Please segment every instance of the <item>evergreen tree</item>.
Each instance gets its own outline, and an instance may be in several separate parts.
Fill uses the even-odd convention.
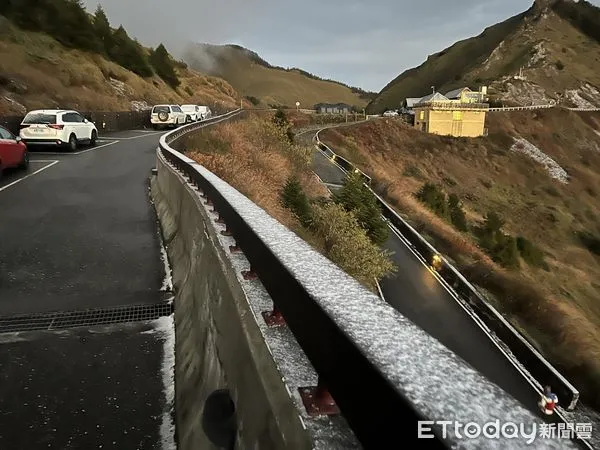
[[[122,66],[143,77],[149,77],[153,75],[153,71],[148,62],[142,47],[135,41],[129,37],[122,25],[113,33],[112,38],[114,45],[109,54],[110,58]]]
[[[312,222],[312,213],[310,204],[308,198],[304,192],[297,178],[291,176],[287,181],[281,194],[281,201],[283,206],[291,210],[303,226],[310,227]]]
[[[376,244],[381,245],[387,240],[389,234],[389,230],[386,223],[381,216],[381,209],[375,197],[365,185],[360,175],[356,173],[351,173],[345,178],[343,187],[338,192],[334,194],[334,201],[343,206],[345,210],[354,213],[359,223],[366,231],[370,239]]]
[[[98,5],[94,15],[93,24],[94,30],[96,37],[101,44],[101,48],[106,55],[110,54],[112,50],[114,45],[113,40],[113,32],[108,19],[101,5]]]
[[[151,51],[149,60],[157,75],[163,79],[166,83],[174,89],[180,85],[180,81],[175,70],[175,64],[163,44],[160,44],[155,50]]]

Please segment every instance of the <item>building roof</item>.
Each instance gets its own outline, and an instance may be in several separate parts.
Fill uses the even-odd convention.
[[[471,89],[467,87],[463,87],[451,91],[445,94],[445,96],[449,99],[455,99],[459,98],[462,93],[462,92],[466,90],[471,91]]]
[[[417,103],[424,103],[436,101],[449,101],[449,99],[445,96],[438,92],[436,92],[421,98]]]
[[[316,108],[323,107],[335,107],[339,108],[343,107],[350,108],[353,106],[347,104],[341,103],[332,104],[328,103],[319,103],[313,106]]]
[[[406,107],[411,108],[421,100],[420,96],[419,98],[407,98],[405,99]]]

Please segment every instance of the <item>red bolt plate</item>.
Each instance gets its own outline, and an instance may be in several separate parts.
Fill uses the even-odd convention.
[[[234,246],[229,246],[229,248],[232,253],[236,253],[241,251],[240,247],[236,245]]]
[[[245,280],[256,280],[258,277],[256,273],[252,271],[242,271],[242,275]]]
[[[232,234],[229,230],[225,229],[227,230],[221,230],[221,235],[226,236],[232,236]]]
[[[275,327],[285,325],[285,321],[282,315],[279,311],[266,311],[261,313],[266,323],[269,327]]]
[[[304,405],[307,412],[310,416],[339,415],[340,411],[335,402],[329,393],[321,388],[315,386],[313,387],[308,387],[298,388]]]

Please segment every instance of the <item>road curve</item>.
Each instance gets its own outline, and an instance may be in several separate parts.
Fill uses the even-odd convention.
[[[392,277],[382,281],[381,288],[386,301],[405,316],[462,358],[485,376],[519,401],[532,412],[537,412],[536,403],[539,399],[539,395],[527,381],[516,367],[506,357],[479,326],[474,322],[459,304],[438,280],[397,235],[392,232],[383,247],[394,252],[392,259],[398,267],[398,272]],[[340,184],[345,176],[341,169],[334,164],[319,151],[313,152],[313,169],[324,183]]]

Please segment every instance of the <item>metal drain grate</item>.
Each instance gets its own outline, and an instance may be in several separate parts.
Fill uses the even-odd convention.
[[[174,306],[172,302],[163,302],[154,304],[121,306],[117,307],[92,309],[77,311],[68,311],[0,317],[0,333],[59,329],[109,324],[155,320],[162,317],[171,315],[174,311]]]

